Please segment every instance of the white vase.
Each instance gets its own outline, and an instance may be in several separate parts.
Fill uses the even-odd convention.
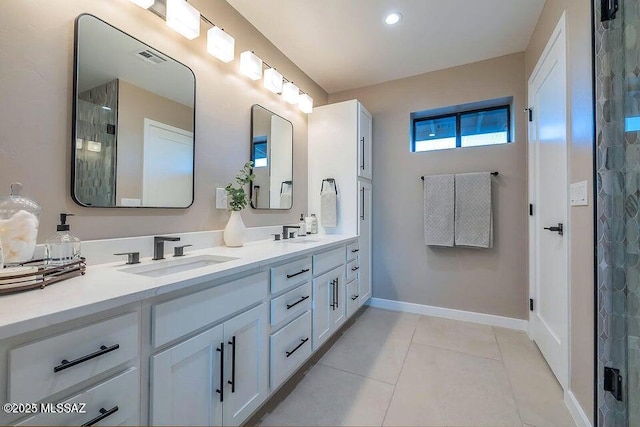
[[[246,228],[242,219],[240,211],[232,211],[228,222],[224,230],[224,234],[223,235],[226,246],[233,247],[239,247],[243,246],[246,241]]]

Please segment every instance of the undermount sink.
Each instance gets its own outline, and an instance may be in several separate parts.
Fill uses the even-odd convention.
[[[312,243],[316,243],[321,242],[318,240],[314,240],[310,239],[308,240],[303,238],[297,239],[298,238],[290,239],[283,240],[284,242],[289,243],[303,244]]]
[[[235,260],[239,258],[211,255],[201,255],[199,256],[187,257],[179,259],[175,259],[159,261],[153,261],[154,264],[141,265],[124,268],[118,271],[132,274],[141,275],[149,277],[157,277],[187,271]]]

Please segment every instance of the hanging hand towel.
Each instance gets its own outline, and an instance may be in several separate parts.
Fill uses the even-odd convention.
[[[441,246],[450,247],[454,246],[454,208],[455,196],[454,175],[424,176],[424,228],[425,244],[429,246]]]
[[[332,182],[328,182],[327,186],[323,180],[321,192],[321,207],[320,220],[321,226],[330,228],[337,227],[337,188],[335,182],[331,185]]]
[[[483,248],[493,248],[493,224],[491,190],[491,176],[489,172],[460,174],[455,175],[455,245]]]
[[[292,186],[291,181],[286,181],[281,183],[280,200],[280,206],[279,204],[280,209],[290,209],[292,206]]]

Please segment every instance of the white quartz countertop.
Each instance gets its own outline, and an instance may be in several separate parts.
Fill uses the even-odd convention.
[[[313,253],[354,240],[357,236],[333,235],[314,235],[297,239],[293,243],[286,241],[258,241],[250,242],[239,248],[233,248],[221,246],[189,252],[183,259],[201,255],[213,255],[238,258],[230,261],[158,277],[148,277],[121,271],[128,266],[121,262],[89,266],[84,276],[74,278],[40,289],[0,296],[0,340],[5,338],[131,303],[138,302],[148,298],[187,288],[191,286],[258,268],[294,257]],[[153,261],[149,258],[144,258],[139,266],[165,261]],[[172,259],[170,254],[166,260]],[[304,239],[309,241],[301,244]]]

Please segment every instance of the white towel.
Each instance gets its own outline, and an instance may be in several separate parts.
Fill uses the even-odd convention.
[[[291,192],[284,192],[280,194],[280,206],[279,204],[280,209],[290,209],[292,206],[292,196]]]
[[[455,176],[455,245],[483,248],[493,248],[493,224],[491,190],[491,176],[489,172],[460,174]]]
[[[424,228],[425,244],[429,246],[441,246],[450,247],[454,246],[454,208],[455,196],[454,175],[434,175],[434,176],[424,176]]]
[[[321,191],[321,206],[320,219],[322,227],[337,227],[337,195],[335,190],[333,186],[330,185],[325,187],[328,189]]]

